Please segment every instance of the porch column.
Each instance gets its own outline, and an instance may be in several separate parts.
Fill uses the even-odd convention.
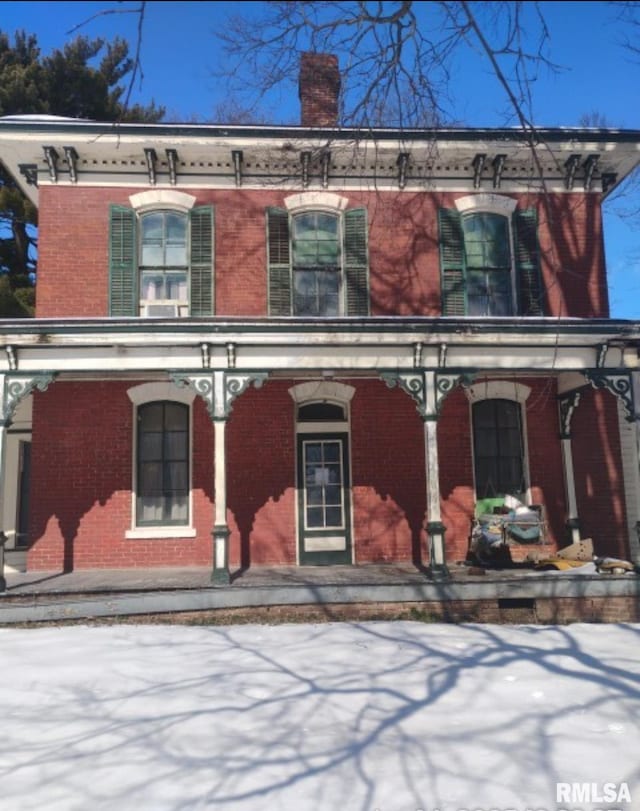
[[[445,560],[445,527],[441,520],[440,492],[439,481],[439,465],[437,439],[437,415],[428,415],[423,418],[427,485],[427,531],[429,547],[429,562],[431,574],[435,578],[443,578],[449,575]]]
[[[179,386],[190,385],[204,401],[214,427],[214,525],[211,533],[213,541],[213,563],[211,581],[213,585],[228,585],[231,581],[229,566],[229,541],[230,531],[227,520],[226,432],[226,428],[232,409],[234,400],[252,383],[259,388],[268,376],[266,372],[249,372],[241,374],[222,370],[214,370],[204,374],[196,374],[189,372],[171,371],[170,376],[174,383]]]
[[[230,584],[229,557],[229,538],[230,532],[227,522],[226,463],[226,433],[227,417],[213,419],[215,444],[214,455],[214,501],[215,507],[214,526],[212,531],[213,543],[213,559],[212,582],[216,584]]]
[[[571,542],[578,542],[581,537],[576,494],[571,442],[572,438],[571,431],[571,418],[580,398],[580,392],[575,390],[558,396],[560,425],[560,438],[568,513],[566,524]]]
[[[1,418],[0,421],[0,593],[5,592],[7,586],[6,579],[4,575],[4,559],[5,547],[7,540],[7,536],[4,530],[5,526],[4,521],[4,499],[3,497],[6,474],[5,470],[6,462],[6,440],[7,430],[12,420],[5,418]],[[4,385],[4,375],[2,375],[3,383]]]
[[[16,407],[22,399],[36,389],[42,391],[46,390],[54,375],[50,373],[23,375],[17,372],[13,374],[0,374],[0,593],[6,591],[6,580],[4,574],[4,550],[7,539],[5,531],[4,501],[3,497],[7,472],[6,467],[6,447],[7,431],[12,422]],[[14,352],[10,352],[11,369],[15,369],[17,365]]]
[[[398,385],[415,400],[418,412],[423,421],[426,475],[426,509],[427,519],[426,528],[428,540],[430,574],[435,579],[443,579],[450,576],[446,565],[445,546],[445,527],[441,519],[441,498],[439,482],[439,465],[437,435],[437,423],[439,411],[445,397],[461,382],[468,382],[466,375],[455,373],[450,374],[433,370],[416,369],[411,371],[381,375],[389,388]]]

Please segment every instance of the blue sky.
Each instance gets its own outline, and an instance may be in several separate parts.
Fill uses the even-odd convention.
[[[534,87],[534,118],[539,126],[577,126],[581,115],[595,111],[605,116],[611,126],[640,130],[637,88],[640,82],[640,55],[635,60],[620,46],[624,29],[615,21],[616,7],[606,2],[542,2],[551,37],[547,54],[559,68],[558,72],[542,71]],[[254,2],[163,2],[152,0],[147,5],[141,55],[144,77],[135,90],[133,101],[147,102],[152,99],[167,109],[166,120],[208,120],[219,103],[226,101],[226,89],[213,75],[223,58],[215,32],[223,27],[227,14],[238,10],[249,13],[263,4]],[[0,2],[0,29],[10,35],[18,28],[36,34],[43,54],[79,34],[110,39],[119,34],[133,44],[136,40],[137,17],[125,11],[136,7],[137,2]],[[640,216],[634,220],[618,216],[623,201],[605,205],[605,231],[612,317],[640,319]],[[455,117],[466,126],[504,126],[505,101],[488,68],[477,56],[470,52],[453,66]],[[299,115],[297,95],[294,88],[285,88],[283,95],[270,101],[279,118],[273,123],[296,123]],[[429,4],[424,2],[421,13],[429,13]]]

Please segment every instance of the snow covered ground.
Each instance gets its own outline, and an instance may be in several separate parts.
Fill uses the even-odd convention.
[[[578,808],[640,810],[640,625],[503,626],[385,623],[210,627],[128,625],[0,630],[0,741],[0,808],[4,811],[179,811],[205,808],[256,811],[468,811]]]

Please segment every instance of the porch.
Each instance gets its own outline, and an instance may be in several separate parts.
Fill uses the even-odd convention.
[[[151,569],[81,570],[70,572],[7,572],[7,590],[0,598],[0,625],[28,622],[53,622],[134,616],[145,622],[144,616],[215,612],[224,621],[271,621],[280,616],[287,620],[365,619],[383,616],[409,616],[436,621],[505,622],[636,621],[640,620],[640,578],[636,574],[616,575],[598,574],[591,563],[569,573],[542,571],[520,566],[499,570],[479,570],[464,566],[452,566],[447,580],[431,580],[426,572],[409,564],[379,565],[371,564],[356,566],[256,567],[233,572],[231,585],[211,587],[211,569],[204,567]]]

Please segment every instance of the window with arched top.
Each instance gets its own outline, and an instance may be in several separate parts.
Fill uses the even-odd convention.
[[[156,526],[187,525],[189,521],[189,406],[175,401],[156,401],[140,405],[137,410],[136,501],[136,526]]]
[[[267,215],[268,284],[268,306],[270,315],[289,316],[333,317],[343,315],[360,316],[369,314],[368,218],[366,208],[346,208],[347,200],[332,194],[308,193],[287,198],[287,208],[268,208]]]
[[[473,403],[472,410],[475,479],[476,497],[482,498],[521,494],[526,491],[523,436],[521,413],[521,404],[513,400],[499,399],[486,399]]]
[[[109,314],[113,316],[129,316],[164,317],[212,315],[214,310],[214,215],[212,206],[195,206],[195,197],[166,189],[131,195],[132,206],[113,205],[110,210],[109,279]]]
[[[497,195],[482,195],[459,198],[454,209],[439,209],[439,232],[441,271],[441,300],[442,314],[446,316],[544,316],[544,306],[537,233],[537,213],[535,209],[517,209],[515,200]]]

